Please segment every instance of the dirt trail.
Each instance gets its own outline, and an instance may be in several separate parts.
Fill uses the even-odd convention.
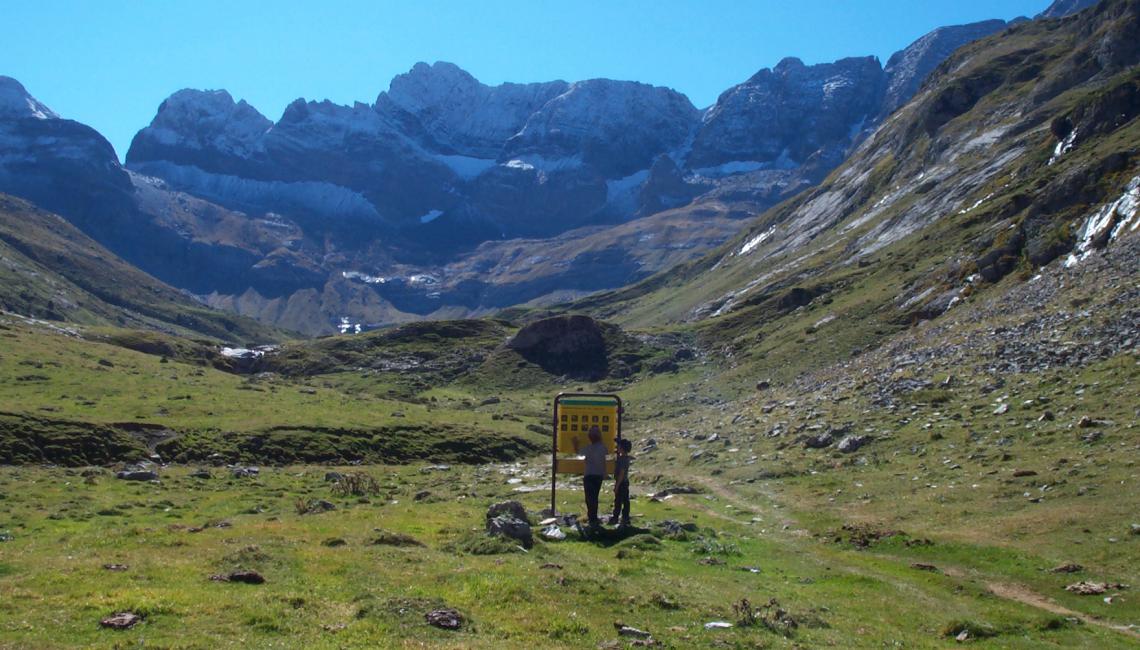
[[[1095,625],[1118,632],[1136,639],[1140,639],[1140,632],[1125,626],[1113,624],[1064,607],[1022,586],[1014,584],[993,582],[987,582],[986,586],[993,594],[1006,599],[1012,600],[1063,616],[1076,618],[1085,623]]]
[[[1021,585],[1009,583],[984,580],[984,584],[989,591],[1000,598],[1014,601],[1058,615],[1078,619],[1085,623],[1105,628],[1135,639],[1140,639],[1140,632],[1132,628],[1108,622],[1067,608]],[[696,475],[686,475],[685,479],[699,484],[713,494],[738,507],[753,510],[757,508],[757,503],[747,501],[730,488],[713,479]],[[968,572],[958,567],[939,567],[948,575],[962,577]],[[709,513],[728,520],[733,519],[711,508],[705,508]],[[807,531],[785,531],[793,534]]]

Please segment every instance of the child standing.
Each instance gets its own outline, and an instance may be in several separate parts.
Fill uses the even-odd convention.
[[[629,469],[633,458],[630,454],[633,445],[625,438],[617,440],[614,476],[615,484],[614,491],[615,499],[611,524],[620,520],[620,527],[628,527],[630,523]]]

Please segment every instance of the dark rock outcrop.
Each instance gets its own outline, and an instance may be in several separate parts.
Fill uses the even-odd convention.
[[[549,318],[526,325],[506,344],[508,348],[516,351],[526,359],[553,374],[584,378],[599,378],[605,375],[608,367],[605,338],[601,326],[590,317],[581,315],[569,315]]]

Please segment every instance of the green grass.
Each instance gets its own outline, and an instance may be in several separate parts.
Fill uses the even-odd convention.
[[[452,550],[457,542],[478,537],[485,506],[513,494],[501,473],[463,466],[443,475],[421,473],[416,466],[366,468],[388,491],[368,503],[333,497],[322,468],[293,466],[265,472],[255,479],[232,479],[220,472],[211,480],[189,478],[187,469],[164,470],[161,485],[126,483],[104,475],[87,485],[74,470],[2,469],[0,477],[7,498],[0,502],[0,518],[14,538],[0,544],[0,585],[8,596],[0,606],[0,644],[26,648],[144,643],[167,647],[224,647],[282,645],[289,647],[393,646],[418,644],[471,647],[529,647],[539,640],[554,647],[578,647],[615,639],[614,620],[650,631],[656,639],[678,647],[719,647],[723,645],[879,647],[892,641],[925,648],[941,644],[941,630],[962,620],[980,622],[995,629],[1000,647],[1034,647],[1038,644],[1124,646],[1115,634],[1090,625],[1057,624],[1032,608],[986,596],[971,580],[917,573],[892,558],[839,549],[771,531],[761,532],[753,522],[721,512],[721,504],[693,495],[657,504],[634,500],[639,523],[671,518],[696,522],[701,532],[737,549],[720,564],[702,564],[706,549],[697,541],[676,541],[640,534],[611,545],[578,542],[538,543],[529,553],[485,554]],[[736,620],[733,606],[743,599],[764,604],[773,597],[801,624],[786,635],[760,627],[704,630],[709,620]],[[459,632],[427,627],[423,618],[428,608],[455,607],[468,621]],[[144,624],[124,633],[100,629],[99,618],[124,609],[144,616]],[[260,571],[268,582],[260,586],[211,582],[209,575],[240,568]],[[296,515],[291,502],[297,497],[333,499],[338,509],[320,514]],[[376,528],[421,540],[423,546],[375,545]],[[425,505],[410,498],[420,489],[447,490],[447,499]],[[531,510],[544,506],[541,491],[523,498]],[[576,509],[580,493],[563,491],[565,508]],[[124,573],[103,570],[107,563],[127,564]],[[343,547],[322,544],[331,537],[345,540]]]

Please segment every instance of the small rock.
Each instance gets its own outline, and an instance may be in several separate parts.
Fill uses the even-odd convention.
[[[422,501],[432,496],[432,492],[425,490],[422,491],[418,492],[413,497],[414,501]]]
[[[347,542],[342,538],[331,538],[323,541],[321,545],[332,548],[346,546]]]
[[[344,475],[338,472],[330,471],[325,473],[324,480],[327,482],[339,482],[344,479]]]
[[[1033,470],[1024,469],[1014,470],[1012,477],[1027,477],[1036,476],[1037,472]]]
[[[498,397],[493,396],[485,399],[480,402],[480,406],[485,406],[499,404],[502,400]]]
[[[837,450],[843,453],[853,453],[866,444],[871,439],[867,436],[855,435],[848,435],[841,440],[837,446]]]
[[[1009,410],[1009,403],[1001,403],[998,407],[994,409],[993,414],[996,415],[1001,415],[1006,414]]]
[[[212,475],[209,469],[203,468],[199,468],[188,475],[192,478],[205,479],[211,479]]]
[[[1083,595],[1099,595],[1105,592],[1109,586],[1104,583],[1090,583],[1083,580],[1079,583],[1074,583],[1065,587],[1065,591]]]
[[[627,636],[645,639],[651,636],[649,632],[632,627],[619,622],[615,622],[614,626],[620,636]]]
[[[104,564],[103,569],[111,571],[120,572],[128,570],[128,566],[123,564]]]
[[[759,380],[756,385],[756,389],[759,391],[764,391],[769,389],[771,385],[769,380]]]
[[[711,621],[704,624],[704,629],[725,629],[732,628],[733,624],[729,622],[725,621]]]
[[[1055,415],[1052,411],[1046,410],[1038,419],[1038,421],[1055,421]]]
[[[1097,426],[1098,422],[1090,417],[1088,416],[1082,416],[1079,420],[1077,426],[1080,428],[1089,428]]]
[[[147,470],[136,470],[134,471],[121,471],[116,474],[116,478],[123,480],[134,481],[151,481],[158,480],[159,476],[156,472]]]
[[[833,443],[834,437],[829,433],[823,433],[818,435],[809,437],[803,442],[804,448],[821,449],[829,446]]]
[[[432,465],[426,466],[420,470],[421,473],[440,472],[450,471],[452,466],[445,464],[438,464],[436,465]]]
[[[508,514],[524,522],[530,521],[525,508],[520,502],[513,500],[496,503],[489,507],[485,515],[485,519],[489,521],[495,517],[504,514]]]
[[[463,617],[459,612],[453,609],[441,609],[428,612],[425,616],[427,623],[438,628],[454,630],[460,628],[463,622]]]
[[[1049,571],[1053,573],[1073,573],[1082,571],[1084,568],[1082,565],[1070,562],[1068,562],[1057,566]]]
[[[128,629],[141,622],[142,618],[131,612],[120,612],[101,620],[99,624],[103,627],[113,629]]]
[[[226,576],[226,581],[231,582],[236,582],[248,584],[264,584],[265,578],[257,572],[252,570],[240,570],[232,572]]]
[[[551,525],[544,529],[541,534],[543,538],[554,541],[561,541],[566,539],[567,535],[556,525]]]
[[[967,641],[969,638],[969,630],[962,630],[955,638],[956,641],[961,643]]]
[[[259,467],[236,467],[232,469],[232,476],[235,478],[254,477],[259,475]]]

